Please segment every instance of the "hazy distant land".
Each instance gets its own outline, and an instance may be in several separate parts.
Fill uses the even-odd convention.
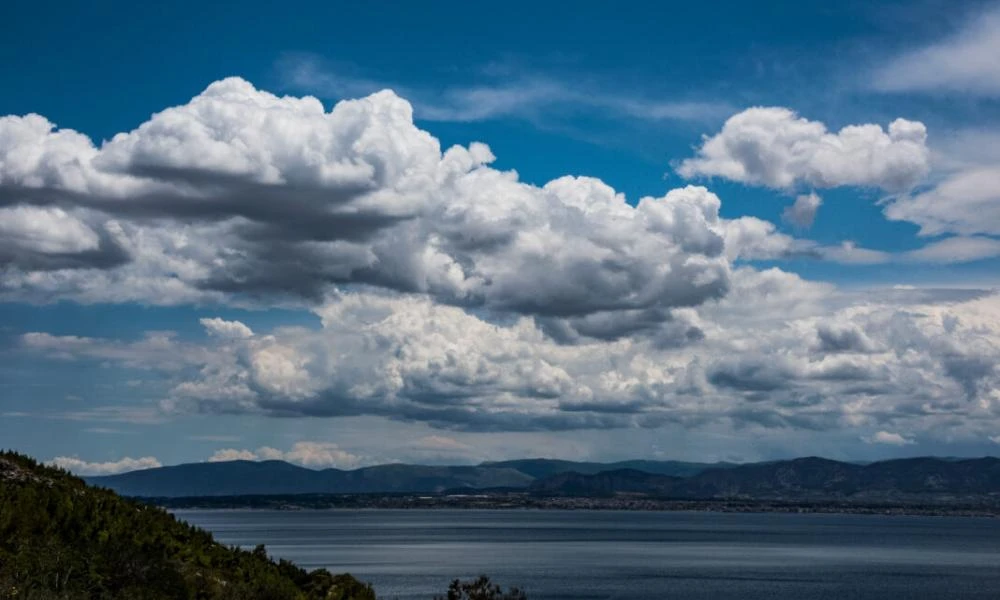
[[[1000,514],[1000,459],[989,457],[975,459],[917,458],[858,464],[812,457],[750,464],[661,461],[630,461],[619,463],[591,463],[537,459],[488,463],[472,466],[383,465],[347,471],[335,469],[312,470],[279,461],[196,463],[87,479],[90,483],[170,508],[456,508],[674,510],[708,510],[732,512],[825,512],[986,515]]]

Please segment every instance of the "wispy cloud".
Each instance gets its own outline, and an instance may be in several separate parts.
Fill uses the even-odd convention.
[[[166,419],[156,406],[139,406],[110,405],[99,406],[77,411],[29,412],[20,411],[0,413],[4,417],[31,418],[91,422],[142,424],[146,425],[163,423]],[[109,428],[98,427],[85,430],[94,433],[129,433]]]
[[[915,249],[902,252],[886,252],[860,247],[850,242],[846,242],[838,246],[826,246],[816,249],[821,257],[828,260],[845,264],[874,265],[896,263],[927,265],[951,265],[972,262],[1000,256],[1000,240],[981,236],[956,236],[940,239]]]
[[[130,341],[125,341],[92,337],[54,335],[44,332],[29,332],[20,336],[20,348],[25,351],[40,354],[52,359],[61,360],[88,360],[120,362],[134,368],[169,368],[175,370],[203,363],[205,357],[196,346],[187,345],[177,340],[176,332],[168,331],[146,331],[141,339]],[[214,320],[208,320],[210,325],[215,325]],[[78,397],[68,398],[79,401]]]
[[[916,249],[900,252],[888,252],[860,247],[851,242],[845,242],[839,245],[815,247],[819,258],[843,264],[865,265],[884,264],[958,264],[993,258],[1000,256],[1000,240],[982,236],[953,236],[934,241]]]
[[[682,99],[657,99],[634,91],[610,93],[591,83],[572,82],[531,72],[490,71],[483,82],[449,85],[442,88],[407,86],[397,82],[381,81],[350,73],[350,68],[333,66],[312,55],[290,55],[279,61],[278,69],[286,85],[300,91],[340,98],[352,97],[390,88],[411,100],[417,119],[445,122],[467,122],[506,118],[537,120],[559,111],[562,116],[567,111],[599,115],[607,118],[630,119],[650,122],[671,121],[711,122],[722,119],[734,110],[730,104],[717,101]]]
[[[977,168],[994,166],[1000,164],[1000,128],[993,126],[981,126],[946,131],[936,137],[935,142],[931,149],[932,155],[932,166],[935,172],[943,174],[952,174]]]
[[[939,240],[918,249],[907,252],[903,255],[909,261],[918,263],[949,264],[975,261],[1000,256],[1000,240],[982,236],[957,236]]]
[[[996,6],[986,12],[973,15],[960,30],[942,40],[902,53],[876,69],[871,75],[871,84],[874,89],[889,92],[943,92],[979,95],[993,97],[1000,96],[1000,6]]]
[[[240,436],[232,435],[191,435],[186,438],[193,441],[220,442],[226,442],[231,443],[240,441],[242,439]]]
[[[136,432],[112,428],[102,427],[93,427],[84,429],[85,432],[106,435],[130,435]]]

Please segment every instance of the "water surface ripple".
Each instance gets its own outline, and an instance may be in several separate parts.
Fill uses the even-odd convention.
[[[374,584],[382,599],[427,600],[444,591],[450,579],[486,573],[502,584],[526,587],[531,600],[787,599],[801,600],[970,599],[1000,598],[1000,519],[806,514],[739,514],[676,512],[423,510],[351,510],[305,511],[177,510],[177,516],[213,532],[220,542],[250,547],[263,542],[273,556],[287,558],[306,568],[326,567],[334,572],[349,572]]]

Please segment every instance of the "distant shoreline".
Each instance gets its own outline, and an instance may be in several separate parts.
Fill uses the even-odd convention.
[[[335,495],[319,494],[262,496],[222,496],[167,498],[138,498],[138,500],[170,510],[273,510],[296,511],[321,510],[440,510],[444,509],[521,511],[528,510],[567,510],[676,512],[823,514],[845,514],[902,516],[1000,517],[1000,505],[971,502],[937,503],[917,502],[890,502],[767,500],[735,499],[678,500],[630,496],[608,497],[539,497],[522,494],[491,495],[471,493],[448,495],[408,494],[390,494]]]

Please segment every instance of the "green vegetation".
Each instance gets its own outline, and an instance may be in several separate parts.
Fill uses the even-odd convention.
[[[262,544],[250,551],[215,543],[210,533],[184,523],[162,509],[120,497],[111,491],[87,486],[81,479],[13,452],[0,452],[0,600],[377,600],[372,587],[347,574],[333,575],[323,568],[308,572],[285,560],[270,560]],[[524,593],[514,589],[506,593],[484,576],[470,582],[453,581],[447,593],[447,600],[526,600]]]
[[[74,600],[78,599],[123,600],[195,599],[200,600],[376,600],[372,588],[348,575],[333,575],[325,570],[306,572],[286,560],[272,561],[261,546],[250,552],[217,544],[210,534],[184,523],[163,510],[122,498],[107,490],[87,487],[83,481],[61,470],[43,466],[26,457],[6,451],[0,455],[0,598],[32,600]]]
[[[527,600],[525,593],[517,588],[512,588],[505,593],[500,586],[491,582],[487,576],[481,576],[473,581],[465,582],[454,580],[449,587],[446,597],[438,597],[434,600]]]

